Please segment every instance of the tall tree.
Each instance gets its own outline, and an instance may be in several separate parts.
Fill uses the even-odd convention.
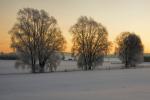
[[[86,16],[82,16],[78,19],[77,23],[72,26],[70,30],[73,36],[73,42],[72,53],[76,56],[78,56],[78,66],[83,69],[86,70],[90,70],[94,68],[98,63],[96,62],[100,62],[104,61],[102,59],[104,55],[108,53],[109,49],[109,46],[110,42],[108,40],[108,33],[105,27],[95,21],[91,18],[87,18]]]
[[[125,65],[126,68],[131,67],[133,67],[137,65],[135,64],[141,63],[143,60],[143,48],[144,50],[140,37],[133,33],[128,32],[124,32],[122,33],[117,37],[116,42],[117,43],[116,52],[117,53],[119,57]]]
[[[12,47],[15,48],[16,51],[23,55],[29,55],[25,57],[29,57],[31,64],[33,73],[37,71],[44,72],[44,67],[46,62],[49,58],[54,52],[63,50],[65,45],[65,40],[61,33],[61,32],[57,24],[57,23],[56,19],[52,16],[49,17],[48,13],[43,10],[39,10],[31,8],[23,8],[25,9],[20,9],[17,15],[17,22],[11,30],[10,32],[12,40]],[[35,66],[38,62],[39,64],[39,66]],[[37,67],[39,68],[36,68]]]

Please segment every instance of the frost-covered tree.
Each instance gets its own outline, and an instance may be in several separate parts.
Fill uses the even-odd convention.
[[[61,32],[57,24],[57,23],[56,19],[52,16],[49,16],[48,13],[43,10],[39,10],[31,8],[23,8],[25,9],[20,9],[17,15],[17,21],[13,28],[12,28],[10,32],[12,40],[12,46],[19,54],[23,55],[27,55],[28,58],[31,63],[31,68],[33,73],[36,72],[44,72],[44,68],[46,63],[48,59],[54,52],[63,50],[64,48],[65,40],[61,33]],[[39,64],[38,68],[36,68],[36,65]],[[35,70],[38,69],[40,70]]]
[[[135,67],[136,65],[137,64],[142,62],[143,60],[143,48],[144,50],[140,37],[133,33],[127,32],[123,32],[122,34],[117,37],[116,42],[117,43],[116,52],[117,53],[119,57],[125,65],[126,68],[131,67]]]
[[[93,64],[92,67],[93,70],[96,66],[101,65],[102,65],[103,61],[104,61],[104,57],[102,56],[95,56],[95,58],[92,64]],[[85,69],[84,65],[86,65],[86,63],[84,59],[84,56],[82,54],[78,56],[77,64],[79,68],[81,68],[83,71]]]
[[[97,62],[102,62],[103,56],[108,53],[109,49],[110,42],[108,40],[108,33],[106,29],[102,24],[98,23],[91,18],[87,18],[86,16],[83,16],[79,18],[76,24],[73,25],[70,30],[73,36],[73,42],[72,51],[73,55],[78,57],[78,66],[83,69],[85,70],[89,70],[94,69],[97,64],[100,64]]]
[[[61,54],[57,52],[56,52],[52,54],[48,59],[46,63],[46,69],[51,72],[56,71],[57,67],[60,63],[62,59]]]

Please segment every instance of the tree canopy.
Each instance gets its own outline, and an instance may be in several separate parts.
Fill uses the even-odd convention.
[[[15,25],[13,27],[10,32],[12,41],[12,45],[11,46],[16,50],[14,51],[19,52],[18,54],[24,55],[26,58],[27,56],[32,67],[32,72],[34,72],[38,71],[42,72],[44,71],[44,67],[46,62],[53,53],[56,52],[64,50],[65,44],[65,40],[57,24],[57,20],[52,16],[49,16],[48,13],[43,10],[39,10],[31,8],[23,8],[25,9],[20,9],[18,13],[17,14],[17,21]],[[39,66],[34,66],[38,63]],[[23,57],[22,55],[21,57]]]
[[[109,49],[110,42],[108,40],[108,33],[106,29],[101,23],[97,23],[96,21],[91,18],[87,18],[86,16],[81,16],[78,20],[76,24],[75,24],[70,28],[71,34],[72,32],[73,40],[72,38],[73,43],[72,52],[74,56],[78,56],[78,65],[83,69],[88,70],[92,69],[98,64],[102,62],[102,59],[104,55],[108,53]]]
[[[131,67],[133,67],[137,65],[135,64],[142,62],[143,60],[143,52],[144,50],[143,45],[141,41],[140,37],[133,33],[128,32],[124,32],[122,33],[117,37],[116,42],[117,43],[116,52],[117,53],[119,57],[125,65],[126,68]]]

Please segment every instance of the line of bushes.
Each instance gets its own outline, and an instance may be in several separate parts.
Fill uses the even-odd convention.
[[[0,53],[0,60],[14,60],[18,59],[17,55],[14,53]]]

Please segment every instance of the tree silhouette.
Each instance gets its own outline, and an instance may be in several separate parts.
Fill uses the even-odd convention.
[[[123,32],[122,34],[117,37],[116,42],[117,43],[116,52],[117,53],[119,57],[125,65],[126,68],[131,67],[135,67],[136,65],[137,64],[143,61],[143,47],[140,37],[133,33],[127,32]]]
[[[20,52],[17,54],[26,55],[26,57],[28,57],[30,63],[28,64],[31,64],[32,71],[33,73],[37,71],[38,72],[44,72],[44,67],[46,62],[49,58],[54,52],[63,50],[65,45],[65,40],[61,33],[61,32],[57,24],[57,23],[56,19],[52,16],[49,17],[48,13],[43,10],[39,10],[31,8],[23,8],[25,9],[20,9],[17,15],[17,22],[11,30],[10,32],[12,40],[12,47],[15,48],[16,52]],[[39,66],[34,66],[38,63]],[[21,57],[23,57],[22,55]]]
[[[87,18],[86,16],[82,16],[78,19],[77,23],[72,26],[70,30],[73,36],[73,43],[72,52],[74,56],[78,56],[78,66],[83,69],[86,70],[90,70],[94,68],[95,68],[95,66],[101,63],[102,63],[103,56],[108,53],[109,49],[108,47],[109,47],[110,42],[108,42],[108,34],[106,28],[104,27],[99,23],[98,23],[91,18]]]

